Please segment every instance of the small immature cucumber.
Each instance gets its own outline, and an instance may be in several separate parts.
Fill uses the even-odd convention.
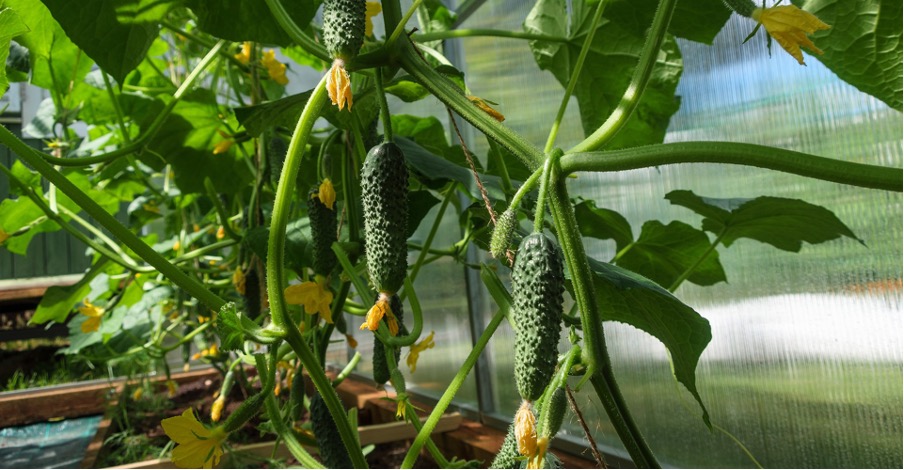
[[[372,148],[368,153],[361,173],[362,202],[365,226],[365,249],[370,278],[377,291],[392,295],[397,292],[403,284],[407,268],[407,249],[406,238],[408,223],[408,172],[402,150],[393,143],[383,143]]]
[[[337,211],[331,209],[324,204],[318,196],[320,187],[315,185],[311,190],[307,199],[309,221],[310,219],[313,268],[315,273],[324,276],[331,274],[338,262],[335,254],[332,249],[332,243],[338,240],[338,224]]]
[[[517,255],[512,275],[514,318],[517,329],[515,349],[515,379],[520,394],[523,399],[531,402],[540,398],[555,372],[558,345],[563,312],[564,272],[560,251],[556,244],[542,233],[533,233],[522,240]]]
[[[337,426],[333,420],[323,399],[319,393],[315,393],[310,402],[310,407],[312,427],[320,452],[321,459],[326,468],[353,468],[351,460],[344,446]],[[335,390],[330,392],[335,394]]]
[[[323,10],[323,42],[331,57],[348,61],[356,56],[363,45],[366,26],[366,0],[325,0]]]
[[[505,259],[506,252],[511,244],[513,237],[515,228],[517,224],[517,215],[515,211],[508,209],[497,218],[495,227],[493,231],[490,243],[490,252],[495,259],[500,260]]]
[[[540,414],[540,420],[538,424],[538,434],[541,438],[546,437],[549,441],[556,435],[562,424],[567,408],[567,400],[566,393],[564,388],[556,387],[551,391],[549,396],[544,405]]]
[[[513,423],[509,428],[501,447],[495,458],[489,468],[492,469],[520,469],[523,460],[519,460],[520,454],[518,450],[517,439],[515,435],[515,428]]]
[[[258,276],[256,270],[252,267],[245,276],[245,291],[244,298],[246,311],[250,319],[255,320],[261,315],[261,299],[260,294],[261,288]]]
[[[375,335],[373,350],[373,377],[375,382],[379,385],[385,384],[390,378],[390,370],[386,361],[385,346]],[[393,295],[390,299],[390,307],[398,322],[400,336],[407,336],[409,333],[403,321],[403,305],[398,295]],[[401,347],[392,347],[396,365],[398,365],[401,355]],[[385,317],[382,321],[386,321]]]

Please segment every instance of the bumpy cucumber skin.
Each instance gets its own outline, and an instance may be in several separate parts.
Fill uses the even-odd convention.
[[[310,407],[312,427],[320,452],[321,459],[326,468],[353,468],[352,463],[347,453],[336,425],[333,420],[323,399],[319,393],[315,393],[310,402]]]
[[[373,377],[375,382],[379,385],[385,384],[390,378],[390,371],[386,361],[385,348],[384,344],[375,337],[373,349]],[[393,295],[390,300],[390,307],[398,322],[399,326],[399,336],[407,336],[409,332],[403,322],[403,305],[400,299],[397,295]],[[397,366],[401,356],[401,347],[395,347],[393,352]]]
[[[401,288],[406,274],[407,266],[407,252],[406,235],[408,224],[408,172],[402,150],[393,143],[383,143],[372,148],[368,153],[361,173],[362,202],[365,225],[365,248],[369,273],[372,283],[378,291],[393,294]]]
[[[512,241],[515,228],[517,224],[517,215],[515,211],[508,209],[497,218],[496,225],[493,231],[490,243],[490,252],[495,259],[501,260],[505,258],[508,249]]]
[[[541,422],[538,427],[541,437],[547,437],[551,440],[561,427],[567,407],[567,398],[564,388],[556,387],[545,406],[549,409],[544,409],[541,414]]]
[[[363,45],[365,33],[365,24],[366,0],[325,0],[323,10],[323,40],[327,50],[333,58],[337,58],[347,61],[355,57]]]
[[[338,262],[337,258],[331,247],[333,243],[338,240],[338,225],[337,212],[328,208],[319,198],[319,186],[315,186],[311,190],[307,199],[308,211],[311,229],[312,261],[314,273],[327,277],[335,268]]]
[[[514,321],[517,326],[515,360],[515,376],[517,386],[523,400],[534,401],[541,397],[545,388],[549,383],[555,371],[563,310],[564,274],[562,259],[559,249],[553,241],[541,233],[533,233],[521,241],[512,274]]]
[[[521,468],[523,460],[517,460],[520,455],[517,444],[517,440],[514,429],[514,423],[509,428],[501,447],[495,458],[489,468],[492,469],[517,469]]]

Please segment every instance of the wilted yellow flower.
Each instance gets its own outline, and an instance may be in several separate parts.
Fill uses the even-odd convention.
[[[140,400],[143,395],[143,388],[141,387],[137,387],[133,392],[131,396],[132,400],[136,401]]]
[[[750,16],[763,25],[769,35],[777,41],[781,46],[785,50],[801,64],[805,65],[800,46],[806,47],[818,55],[824,53],[806,36],[820,30],[826,30],[831,27],[820,20],[815,16],[793,5],[782,5],[766,8],[755,8]]]
[[[369,37],[373,36],[373,25],[372,18],[377,15],[382,11],[382,6],[380,2],[374,1],[366,1],[365,22],[365,35]]]
[[[234,55],[237,60],[244,65],[246,65],[250,62],[251,50],[251,42],[244,42],[242,46],[241,52]]]
[[[191,359],[196,360],[205,357],[217,356],[218,352],[218,346],[215,344],[206,349],[194,354]]]
[[[10,237],[8,233],[6,232],[1,228],[0,229],[0,244],[2,244]]]
[[[406,358],[406,362],[413,374],[416,370],[417,361],[420,353],[428,349],[432,349],[435,345],[434,339],[434,331],[430,331],[432,332],[423,340],[411,346],[410,345],[409,353]]]
[[[473,103],[486,113],[499,122],[503,122],[505,119],[504,115],[493,108],[484,100],[476,96],[468,95],[467,98]]]
[[[211,421],[216,422],[220,420],[222,412],[224,408],[225,404],[225,396],[219,396],[212,405],[210,415]]]
[[[525,456],[532,457],[537,454],[537,443],[536,420],[529,402],[523,401],[515,416],[515,435],[517,439],[519,453]]]
[[[375,304],[370,308],[366,315],[365,321],[358,329],[367,329],[371,331],[376,331],[379,327],[379,323],[383,318],[385,316],[386,312],[390,310],[388,300],[385,295],[381,293],[379,298]]]
[[[190,407],[182,415],[162,420],[161,424],[168,437],[178,444],[172,451],[172,461],[181,468],[212,468],[218,464],[223,453],[222,444],[228,436],[222,427],[217,427],[213,429],[208,429],[201,424],[194,415],[193,411]]]
[[[243,271],[241,267],[237,267],[233,274],[232,281],[237,292],[238,292],[242,295],[245,295],[246,289],[246,279]]]
[[[396,417],[398,419],[404,420],[406,416],[407,400],[407,394],[401,392],[396,399],[397,406]]]
[[[351,335],[346,335],[346,340],[348,344],[352,349],[356,349],[358,345],[358,343],[355,338]]]
[[[79,313],[88,317],[81,325],[81,331],[84,333],[90,333],[98,330],[102,320],[101,320],[105,310],[102,308],[94,305],[86,298],[83,302],[83,306],[78,308]]]
[[[218,240],[222,240],[225,236],[225,229],[223,226],[219,226],[217,230],[215,235]]]
[[[326,87],[332,103],[339,107],[340,112],[346,105],[350,111],[353,101],[350,78],[348,73],[345,68],[343,59],[336,58],[333,62],[331,67],[328,73]]]
[[[336,193],[334,188],[329,178],[325,178],[320,185],[318,192],[316,196],[323,204],[331,210],[333,210],[335,205],[336,197]]]
[[[286,65],[282,63],[275,58],[275,51],[271,49],[265,52],[261,60],[262,65],[268,70],[268,75],[278,84],[284,86],[288,84],[288,79],[286,76]]]
[[[542,464],[545,458],[546,453],[548,446],[548,437],[542,437],[537,440],[537,447],[536,454],[528,460],[527,465],[527,469],[537,469],[544,468]]]
[[[325,287],[326,282],[326,278],[320,276],[316,276],[314,281],[305,282],[300,284],[288,286],[284,291],[284,295],[287,303],[295,305],[303,305],[306,313],[311,314],[318,314],[328,323],[333,323],[330,306],[333,300],[333,295],[331,291]]]

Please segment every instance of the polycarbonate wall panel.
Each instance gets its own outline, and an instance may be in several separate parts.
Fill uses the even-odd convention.
[[[711,322],[713,339],[697,367],[697,385],[717,429],[712,433],[703,425],[698,404],[672,377],[665,347],[649,335],[624,324],[605,323],[610,353],[626,400],[662,465],[682,467],[752,467],[753,462],[733,439],[739,440],[756,460],[766,467],[902,467],[902,340],[901,335],[902,195],[844,186],[751,167],[689,164],[606,175],[583,174],[569,184],[572,194],[596,198],[600,206],[619,211],[630,221],[636,238],[645,220],[680,221],[699,227],[702,218],[663,199],[671,190],[686,189],[704,196],[721,198],[770,196],[799,199],[831,209],[863,242],[846,238],[818,245],[804,244],[799,253],[788,253],[749,239],[718,249],[729,282],[707,287],[684,284],[675,294]],[[742,46],[754,23],[735,15],[712,47],[679,40],[686,66],[678,90],[683,105],[671,122],[666,141],[729,140],[776,146],[844,160],[901,167],[902,163],[902,115],[843,82],[811,55],[803,68],[776,46],[770,59],[762,33]],[[526,42],[499,38],[463,38],[468,84],[475,95],[498,102],[508,125],[542,145],[563,90],[548,72],[538,72]],[[490,348],[496,410],[509,419],[519,399],[511,393],[511,329],[504,323]],[[469,28],[519,29],[533,2],[491,1],[462,25]],[[600,443],[615,450],[622,447],[589,387],[577,396]],[[558,139],[561,146],[570,146],[582,138],[574,99]],[[615,255],[614,242],[586,239],[590,256],[607,261]],[[579,437],[581,432],[572,418],[565,432]],[[490,298],[478,300],[486,315],[493,310]],[[485,145],[479,137],[473,145],[485,154]]]

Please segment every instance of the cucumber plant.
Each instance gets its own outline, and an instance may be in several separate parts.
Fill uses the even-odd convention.
[[[698,403],[704,424],[715,429],[696,386],[696,365],[711,336],[708,322],[672,294],[685,282],[708,286],[726,279],[717,253],[740,238],[753,238],[786,251],[855,234],[829,210],[803,201],[765,196],[748,200],[706,198],[681,189],[665,197],[704,216],[703,231],[682,223],[648,222],[635,238],[625,217],[590,200],[573,200],[565,183],[576,172],[613,172],[683,163],[723,163],[768,169],[840,184],[901,193],[902,168],[842,161],[780,148],[732,142],[662,142],[674,110],[681,56],[672,37],[710,43],[734,10],[803,64],[802,48],[828,51],[818,59],[852,85],[901,111],[900,72],[901,42],[867,23],[871,15],[850,15],[856,26],[847,26],[839,13],[881,1],[837,0],[814,16],[794,5],[759,6],[748,0],[706,0],[678,9],[676,0],[575,2],[536,0],[520,31],[458,28],[453,12],[435,0],[416,0],[405,10],[399,1],[329,0],[309,2],[166,2],[151,9],[137,0],[77,3],[43,0],[6,0],[0,4],[0,50],[14,54],[0,82],[27,80],[50,95],[30,129],[44,133],[45,148],[35,150],[2,125],[0,140],[17,158],[0,168],[16,195],[0,203],[0,245],[23,255],[35,233],[64,230],[89,247],[92,264],[78,284],[48,292],[32,322],[70,322],[73,337],[67,352],[94,363],[132,361],[170,375],[167,354],[181,349],[187,367],[192,347],[208,352],[197,359],[217,366],[228,380],[208,427],[189,409],[164,427],[195,430],[191,436],[173,431],[176,464],[209,467],[219,461],[231,433],[260,413],[302,466],[367,467],[353,416],[342,405],[324,368],[329,344],[339,340],[357,349],[354,324],[373,332],[373,379],[396,390],[397,415],[418,429],[401,466],[410,469],[424,447],[442,468],[469,464],[443,455],[429,436],[490,341],[506,347],[497,331],[506,318],[515,331],[514,368],[517,396],[504,398],[521,405],[493,467],[503,468],[556,466],[550,443],[569,412],[564,399],[570,389],[591,388],[636,467],[656,467],[660,464],[635,422],[611,365],[603,321],[616,319],[648,331],[668,347],[675,377]],[[441,259],[477,271],[498,308],[424,423],[415,416],[402,371],[444,340],[421,334],[431,323],[431,299],[419,300],[414,284],[422,268]],[[506,125],[502,107],[472,94],[468,79],[443,56],[443,41],[472,35],[520,41],[565,89],[544,145]],[[387,93],[409,102],[432,96],[449,110],[449,130],[434,119],[395,114]],[[571,97],[579,104],[584,138],[566,147],[558,142]],[[609,264],[588,258],[583,237],[614,239],[619,251]],[[491,143],[485,166],[473,153],[460,126],[470,125]],[[434,246],[442,225],[454,214],[462,237],[448,248]],[[851,31],[868,31],[873,42],[892,45],[871,51],[846,43]],[[233,386],[250,398],[222,421],[220,413]],[[314,440],[294,429],[308,401]],[[884,80],[867,80],[852,66],[867,59]],[[315,84],[297,84],[303,66],[323,77]],[[472,261],[476,249],[486,249],[497,261],[477,266]],[[649,322],[649,312],[678,316],[682,322]],[[422,221],[431,229],[422,241],[411,236]],[[306,375],[317,392],[309,399],[301,389]],[[290,399],[272,393],[282,387],[283,369]],[[478,12],[490,6],[478,1],[462,3]],[[259,380],[246,375],[243,364],[254,364]],[[320,461],[302,445],[318,443]],[[403,323],[403,302],[410,305],[411,322]],[[99,15],[83,15],[73,10],[97,7]],[[900,9],[889,9],[893,24],[900,23]],[[373,28],[374,15],[382,15],[383,31]],[[461,147],[448,145],[444,135],[457,136]],[[566,290],[576,309],[565,314]],[[113,216],[124,202],[128,220]],[[511,290],[499,279],[511,271]],[[695,337],[691,347],[673,338]],[[794,230],[778,230],[773,217]],[[357,365],[357,353],[342,376]]]

